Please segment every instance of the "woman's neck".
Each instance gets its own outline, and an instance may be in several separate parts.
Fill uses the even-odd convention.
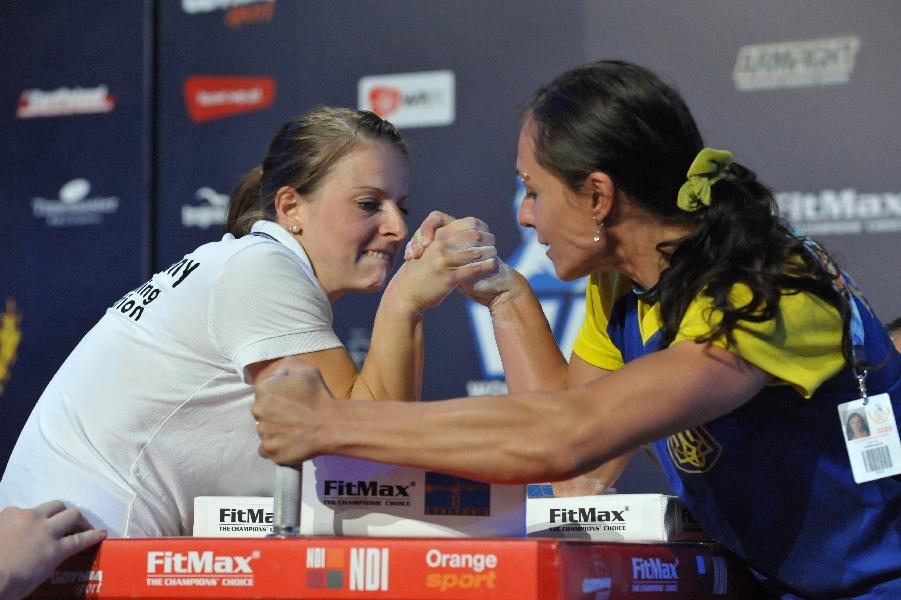
[[[611,229],[607,232],[616,238],[616,263],[615,270],[627,276],[640,288],[646,290],[650,289],[658,283],[661,274],[669,265],[667,258],[657,247],[662,243],[673,241],[685,236],[689,231],[687,227],[664,224],[658,220],[648,216],[636,215]]]

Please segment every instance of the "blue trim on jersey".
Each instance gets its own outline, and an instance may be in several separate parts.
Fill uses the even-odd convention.
[[[743,558],[771,588],[791,598],[838,594],[842,597],[877,598],[896,591],[901,599],[901,477],[892,477],[861,484],[854,483],[837,408],[838,404],[859,398],[857,379],[850,366],[822,384],[810,399],[805,399],[790,386],[768,386],[739,409],[709,423],[652,444],[671,485],[708,533]],[[901,417],[901,361],[881,323],[860,296],[851,293],[856,314],[855,337],[866,346],[868,358],[874,362],[887,361],[881,369],[869,371],[866,382],[869,395],[889,393],[896,416]],[[628,293],[614,304],[607,332],[627,362],[659,349],[659,331],[645,344],[641,343],[636,294]]]

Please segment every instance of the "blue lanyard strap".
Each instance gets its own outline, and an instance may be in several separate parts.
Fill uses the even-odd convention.
[[[808,252],[816,258],[833,277],[833,285],[836,291],[843,296],[848,304],[851,315],[849,321],[849,330],[853,360],[852,369],[857,379],[859,392],[862,399],[867,403],[867,393],[865,381],[867,376],[867,369],[858,370],[857,365],[867,364],[867,355],[865,343],[865,333],[862,319],[859,308],[851,289],[857,288],[848,276],[837,269],[819,245],[803,231],[790,226],[785,221],[784,225],[790,229],[803,243]]]

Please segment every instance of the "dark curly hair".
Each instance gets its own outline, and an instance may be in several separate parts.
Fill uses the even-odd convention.
[[[848,335],[849,301],[834,285],[839,270],[832,260],[802,235],[796,235],[779,216],[773,193],[756,179],[754,172],[735,162],[729,167],[727,177],[712,186],[712,203],[692,213],[680,210],[676,197],[691,163],[705,145],[688,107],[676,89],[645,68],[621,61],[597,61],[569,70],[538,91],[526,110],[524,120],[533,122],[537,162],[576,191],[592,171],[607,173],[619,190],[663,222],[686,226],[691,231],[686,236],[659,244],[657,248],[668,261],[654,292],[659,299],[663,324],[661,347],[669,346],[690,303],[700,294],[709,296],[723,317],[700,342],[724,337],[732,344],[734,330],[746,322],[763,322],[776,316],[781,295],[809,292],[825,300],[839,311],[845,325],[843,352],[848,361],[856,365]],[[748,303],[734,306],[728,294],[736,284],[746,284],[753,295]]]

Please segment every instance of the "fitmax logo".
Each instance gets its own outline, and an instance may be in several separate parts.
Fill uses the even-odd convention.
[[[632,561],[633,580],[638,580],[667,581],[678,580],[678,575],[677,568],[678,562],[668,562],[662,561],[658,558],[653,558],[649,559],[638,557],[632,557]]]
[[[609,522],[626,522],[622,514],[626,511],[606,510],[598,510],[594,508],[583,508],[573,509],[553,508],[549,510],[549,523],[586,523]]]
[[[190,551],[183,553],[168,551],[149,551],[147,555],[147,574],[246,574],[253,575],[251,561],[259,557],[259,551],[255,551],[249,556],[225,555],[218,555],[211,551]]]
[[[325,480],[323,490],[325,496],[356,496],[379,497],[410,497],[409,488],[412,484],[405,485],[389,484],[382,484],[375,480],[363,481]]]
[[[220,524],[233,523],[245,524],[250,523],[256,524],[258,523],[273,524],[273,512],[264,510],[263,508],[253,509],[220,508],[219,513],[219,520]]]

